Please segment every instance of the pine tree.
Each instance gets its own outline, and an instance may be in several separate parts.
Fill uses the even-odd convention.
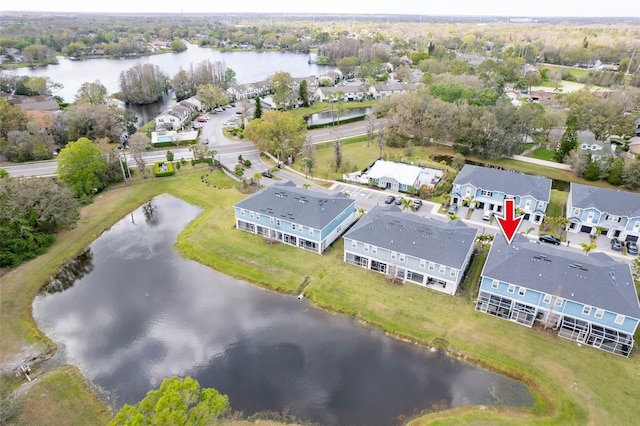
[[[255,100],[254,119],[258,119],[261,118],[262,114],[262,108],[260,98],[259,96],[256,96]]]
[[[567,119],[566,125],[566,129],[558,145],[556,150],[555,157],[557,161],[562,162],[567,154],[578,146],[577,132],[578,130],[578,121],[577,116],[573,115]]]

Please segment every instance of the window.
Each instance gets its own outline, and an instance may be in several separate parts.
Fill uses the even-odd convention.
[[[497,289],[499,286],[499,281],[495,280],[492,280],[491,287],[495,289]]]
[[[484,190],[482,190],[481,193],[482,196],[488,197],[492,197],[493,193],[492,191]]]
[[[280,219],[276,219],[276,225],[279,226],[281,225],[281,221]]]
[[[296,230],[296,224],[292,223],[291,226],[292,230]]]
[[[353,248],[357,248],[357,241],[353,240],[351,242],[351,247]]]
[[[364,250],[365,252],[369,252],[370,248],[369,244],[365,244],[364,246]]]
[[[269,224],[274,224],[275,222],[275,220],[272,216],[269,221],[271,223]]]
[[[336,232],[339,234],[341,230],[341,225],[337,227]]]
[[[584,306],[582,310],[582,314],[587,316],[590,315],[591,311],[591,307],[589,306]]]
[[[515,291],[515,285],[511,284],[509,284],[508,289],[508,293],[514,293]]]
[[[244,209],[240,209],[240,213],[243,217],[245,214],[245,213]]]
[[[422,259],[421,258],[419,266],[424,269],[426,266],[426,261]]]
[[[399,260],[400,262],[404,262],[405,260],[405,256],[404,254],[400,254],[399,256]]]
[[[526,292],[526,288],[522,287],[519,287],[518,291],[518,295],[521,296],[525,296]]]
[[[603,318],[604,314],[604,310],[602,309],[596,309],[595,315],[594,316],[599,319]]]
[[[625,318],[624,315],[617,314],[615,319],[614,322],[616,324],[623,324]]]
[[[435,264],[433,262],[429,262],[429,264],[428,269],[432,271],[435,270]]]
[[[576,208],[574,208],[573,211],[573,216],[578,216],[580,212],[580,209]]]
[[[314,229],[310,228],[309,229],[309,235],[314,235]]]
[[[250,212],[250,217],[253,218],[254,218],[254,212]]]
[[[256,213],[256,219],[259,220],[260,220],[260,214],[258,213]]]
[[[375,254],[377,253],[377,246],[372,246],[372,253]]]
[[[446,269],[447,268],[443,265],[440,265],[439,269],[439,273],[442,274],[444,274]]]
[[[543,302],[543,303],[548,304],[551,302],[551,295],[546,294],[544,297]]]
[[[455,277],[456,277],[457,273],[457,271],[455,269],[451,268],[450,272],[450,276]]]
[[[562,298],[556,298],[555,302],[555,306],[558,307],[562,306],[563,300]]]
[[[397,258],[397,254],[396,252],[392,252],[391,255],[391,259],[395,260]]]

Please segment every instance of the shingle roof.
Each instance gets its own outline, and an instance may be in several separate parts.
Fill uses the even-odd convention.
[[[593,207],[600,211],[620,216],[635,217],[640,216],[640,194],[603,188],[575,183],[571,183],[570,190],[572,206],[583,209]]]
[[[236,207],[263,214],[276,218],[282,219],[316,229],[323,229],[341,213],[350,206],[355,204],[355,200],[348,198],[343,193],[333,194],[327,194],[307,189],[297,187],[291,182],[287,182],[270,185],[235,205]]]
[[[508,245],[504,237],[498,235],[494,241],[486,262],[482,275],[486,277],[521,286],[607,310],[640,319],[640,306],[630,268],[628,264],[615,261],[603,253],[593,253],[586,255],[570,251],[547,244],[540,244],[530,241],[522,235],[516,235],[511,245]]]
[[[372,209],[347,232],[344,237],[409,255],[459,269],[463,269],[465,259],[474,242],[478,230],[470,227],[459,221],[442,222],[434,219],[403,213],[397,206],[377,206]]]
[[[493,191],[499,191],[509,195],[519,195],[524,196],[529,195],[538,200],[549,202],[552,181],[548,178],[520,173],[491,168],[469,165],[465,165],[454,180],[454,184],[458,184],[463,185],[468,183],[478,188]]]

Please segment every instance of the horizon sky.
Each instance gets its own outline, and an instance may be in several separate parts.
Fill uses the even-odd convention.
[[[261,2],[242,0],[212,3],[206,0],[194,0],[184,3],[156,0],[140,0],[135,2],[118,0],[107,2],[91,2],[84,0],[61,0],[53,2],[49,0],[31,0],[25,3],[17,3],[15,8],[3,10],[2,12],[26,11],[31,12],[123,13],[246,13],[279,14],[283,13],[326,14],[377,14],[396,15],[401,14],[435,16],[496,16],[521,17],[640,17],[640,0],[615,0],[586,2],[582,0],[538,0],[534,2],[525,2],[510,0],[458,0],[451,2],[424,1],[419,3],[411,1],[396,3],[386,0],[369,0],[364,5],[362,1],[348,2],[333,0],[325,0],[321,2],[293,2],[289,0],[273,0]]]

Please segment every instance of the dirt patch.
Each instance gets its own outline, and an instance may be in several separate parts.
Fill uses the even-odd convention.
[[[0,375],[13,375],[20,374],[20,366],[29,366],[33,368],[33,366],[40,363],[48,358],[48,354],[43,352],[34,345],[30,345],[26,346],[23,346],[19,352],[3,357],[0,361]]]

